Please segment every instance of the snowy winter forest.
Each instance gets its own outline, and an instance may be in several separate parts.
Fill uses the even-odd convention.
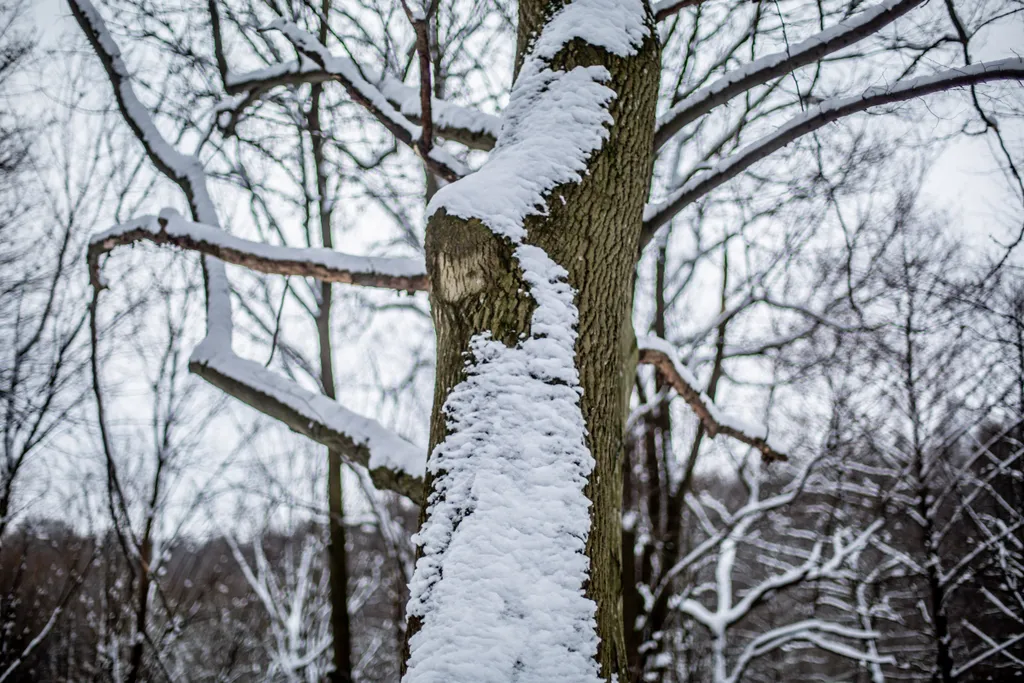
[[[0,682],[641,683],[1024,681],[1024,0],[0,0]]]

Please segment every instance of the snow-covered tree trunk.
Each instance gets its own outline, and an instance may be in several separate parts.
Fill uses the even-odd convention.
[[[586,520],[535,519],[552,530],[585,535],[589,572],[585,595],[595,602],[602,676],[608,679],[626,669],[621,600],[621,452],[627,393],[622,388],[634,375],[621,337],[629,325],[629,304],[652,157],[659,54],[653,17],[643,2],[578,1],[564,9],[554,0],[525,0],[520,3],[518,74],[510,105],[511,115],[490,161],[479,173],[438,192],[427,231],[427,257],[438,352],[434,411],[431,428],[431,497],[421,541],[426,543],[412,590],[422,609],[413,625],[411,676],[423,660],[444,654],[427,642],[432,610],[445,610],[444,599],[460,599],[443,590],[459,541],[489,545],[500,554],[502,529],[483,526],[483,514],[501,515],[533,511],[532,504],[553,499],[569,517],[587,509],[555,488],[584,486],[590,506],[589,535]],[[479,481],[492,472],[520,490],[483,489]],[[467,470],[466,458],[495,458],[508,463],[474,464],[475,474]],[[533,520],[508,519],[520,535]],[[502,571],[516,573],[516,558],[504,558]],[[515,419],[514,412],[531,419],[549,417],[551,422],[532,423]],[[485,500],[486,494],[523,498],[519,500]],[[552,443],[571,440],[574,428],[586,443]],[[490,384],[488,365],[504,374]],[[582,424],[572,424],[574,411],[582,412]],[[505,604],[506,611],[527,607]]]

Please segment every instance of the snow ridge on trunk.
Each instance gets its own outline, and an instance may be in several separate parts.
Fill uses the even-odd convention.
[[[512,349],[484,334],[472,339],[470,376],[453,390],[445,406],[450,435],[429,458],[428,468],[438,477],[427,520],[416,539],[424,548],[411,587],[410,614],[424,619],[423,628],[411,638],[408,681],[597,681],[595,604],[582,593],[589,562],[584,554],[589,525],[588,501],[582,491],[595,462],[586,446],[574,352],[576,311],[565,271],[537,247],[522,245],[515,251],[537,303],[531,336]]]
[[[415,540],[423,548],[410,587],[409,615],[423,622],[411,639],[406,683],[598,682],[596,604],[583,593],[589,565],[585,552],[590,527],[589,504],[583,491],[595,462],[587,446],[575,349],[578,314],[567,271],[538,246],[526,244],[525,218],[545,214],[549,193],[560,185],[581,180],[589,160],[608,138],[609,104],[616,94],[605,85],[611,74],[601,65],[552,71],[547,62],[572,40],[581,39],[620,55],[637,49],[647,34],[641,0],[576,0],[551,17],[516,79],[496,148],[480,171],[440,190],[428,210],[479,221],[516,246],[514,255],[535,305],[529,334],[512,348],[484,333],[471,339],[465,380],[452,389],[444,406],[449,435],[435,448],[426,465],[435,479],[425,521]]]

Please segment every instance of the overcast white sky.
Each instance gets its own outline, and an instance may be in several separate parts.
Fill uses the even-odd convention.
[[[1011,227],[1009,217],[1021,217],[1021,203],[996,162],[992,136],[977,138],[960,138],[949,145],[929,171],[925,191],[935,205],[949,210],[954,218],[952,225],[968,237],[987,241],[994,231],[1005,233],[1006,228]],[[1013,25],[1001,31],[992,31],[980,42],[981,48],[974,57],[979,60],[990,60],[1024,55],[1024,20],[1020,19]],[[1024,125],[1020,121],[1004,122],[1003,131],[1017,157],[1024,146]],[[964,97],[964,107],[968,107],[968,99]]]

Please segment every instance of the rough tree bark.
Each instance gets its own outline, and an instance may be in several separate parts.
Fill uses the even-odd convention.
[[[589,434],[587,444],[596,464],[585,493],[593,503],[587,551],[591,566],[587,594],[596,602],[602,676],[624,679],[627,668],[621,592],[621,561],[622,439],[627,405],[622,387],[633,379],[621,339],[623,327],[628,326],[633,277],[653,155],[653,143],[660,54],[652,15],[649,36],[637,54],[624,59],[574,40],[554,60],[561,69],[602,64],[613,74],[608,86],[618,94],[609,107],[614,122],[600,151],[592,157],[584,181],[555,188],[547,216],[527,218],[528,243],[541,247],[550,258],[567,269],[579,312],[577,359],[583,393],[581,407]],[[446,437],[446,425],[442,408],[452,388],[465,378],[465,357],[471,337],[487,331],[506,344],[514,345],[521,335],[528,334],[533,301],[521,294],[526,288],[512,254],[514,247],[476,220],[467,221],[441,212],[429,221],[426,240],[427,264],[432,284],[431,303],[438,349],[436,380],[430,439],[432,449]],[[565,3],[556,0],[521,0],[516,66],[522,66],[525,48],[555,10]]]

